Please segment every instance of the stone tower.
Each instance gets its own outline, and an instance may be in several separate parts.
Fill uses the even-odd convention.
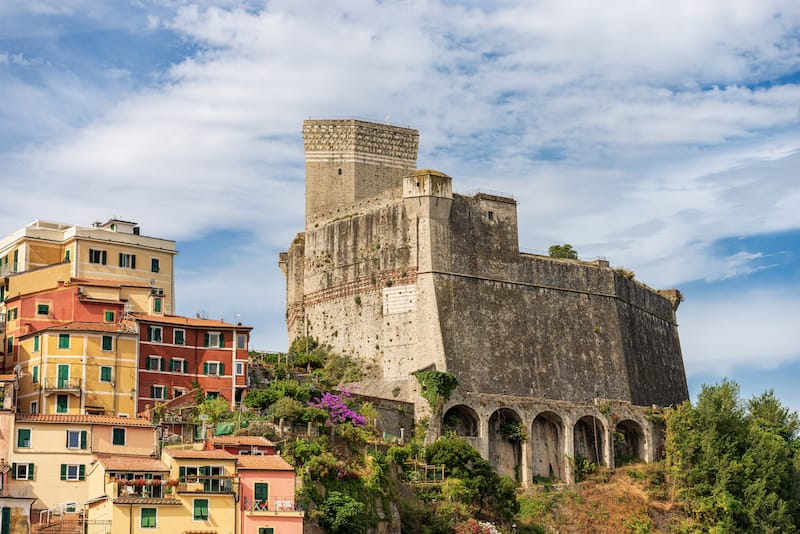
[[[418,131],[386,124],[378,124],[355,120],[308,120],[304,122],[303,132],[306,162],[306,221],[334,213],[361,200],[387,196],[398,196],[405,176],[415,170],[418,145]]]

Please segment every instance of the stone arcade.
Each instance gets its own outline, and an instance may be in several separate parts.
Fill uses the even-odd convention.
[[[434,170],[416,170],[417,130],[354,120],[309,120],[304,123],[306,166],[306,226],[279,260],[287,282],[287,326],[290,339],[307,334],[364,362],[369,376],[358,384],[360,394],[415,403],[416,418],[431,417],[430,437],[445,427],[454,428],[500,471],[528,484],[537,476],[573,481],[570,459],[579,455],[613,467],[616,456],[634,456],[650,462],[660,455],[660,432],[648,418],[649,409],[676,404],[689,398],[674,314],[681,299],[678,290],[657,291],[619,274],[605,261],[564,260],[519,251],[516,203],[513,198],[484,193],[467,196],[453,193],[451,177]],[[419,385],[413,373],[428,369],[451,372],[460,385],[436,415],[419,395]],[[517,442],[504,438],[503,427],[509,423],[521,424],[528,439]]]

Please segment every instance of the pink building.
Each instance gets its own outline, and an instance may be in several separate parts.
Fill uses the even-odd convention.
[[[295,476],[293,467],[278,455],[270,456],[237,456],[237,471],[239,476],[241,524],[243,534],[302,534],[304,513],[295,506]]]

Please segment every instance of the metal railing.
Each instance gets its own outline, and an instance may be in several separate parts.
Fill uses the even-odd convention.
[[[46,391],[80,391],[81,387],[81,378],[51,378],[45,377],[43,383],[43,389]]]
[[[290,512],[303,511],[297,507],[293,496],[276,496],[265,500],[255,499],[248,503],[245,503],[245,510],[248,512],[277,512],[288,511]]]
[[[211,476],[206,475],[202,476],[187,476],[181,478],[181,482],[177,487],[177,492],[204,493],[233,493],[233,477],[225,475],[219,476]]]

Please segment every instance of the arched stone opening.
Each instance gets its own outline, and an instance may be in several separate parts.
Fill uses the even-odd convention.
[[[532,476],[551,479],[565,480],[564,463],[564,425],[562,419],[553,412],[546,411],[537,415],[532,424],[529,442],[532,452]]]
[[[615,466],[622,465],[633,462],[645,460],[645,444],[644,433],[640,424],[633,420],[627,419],[617,423],[614,434],[614,446]]]
[[[479,418],[476,412],[468,406],[464,405],[456,405],[447,410],[442,419],[442,428],[443,432],[455,432],[457,436],[468,438],[479,437]]]
[[[522,442],[528,439],[526,430],[518,414],[511,409],[501,408],[494,412],[489,420],[489,433],[488,437],[489,449],[489,460],[495,470],[502,475],[507,475],[518,482],[522,482]]]
[[[602,421],[596,417],[589,415],[579,418],[574,427],[574,452],[576,461],[580,457],[585,458],[599,466],[604,464],[603,460],[605,443],[604,440],[605,430]]]

